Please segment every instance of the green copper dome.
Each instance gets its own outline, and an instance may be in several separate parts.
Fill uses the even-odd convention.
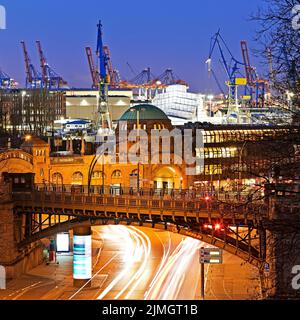
[[[147,104],[140,104],[142,105],[137,105],[132,107],[126,111],[120,119],[119,121],[132,121],[137,120],[139,113],[139,118],[141,121],[146,120],[170,120],[167,116],[162,110],[157,107],[153,105]]]

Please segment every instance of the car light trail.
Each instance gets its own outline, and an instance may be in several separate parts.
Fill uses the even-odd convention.
[[[123,243],[126,242],[125,249],[126,247],[123,258],[125,263],[125,267],[123,269],[113,280],[98,297],[97,300],[102,300],[121,280],[127,276],[131,269],[133,269],[135,263],[141,263],[141,265],[137,271],[126,284],[118,293],[113,299],[119,299],[135,280],[135,283],[126,296],[125,299],[128,299],[133,292],[141,281],[145,274],[147,263],[150,258],[151,250],[151,243],[149,238],[146,234],[134,227],[116,226],[116,228],[113,228],[113,232],[117,232],[122,235]]]
[[[163,267],[158,272],[155,277],[151,287],[149,291],[145,294],[145,300],[173,300],[177,299],[181,289],[183,287],[186,276],[192,263],[197,255],[197,251],[203,244],[197,240],[189,238],[186,238],[180,243],[168,259]]]

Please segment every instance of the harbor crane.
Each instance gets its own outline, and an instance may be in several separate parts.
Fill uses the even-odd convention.
[[[250,95],[250,99],[251,101],[255,100],[255,105],[257,107],[259,106],[264,107],[265,103],[265,96],[266,90],[268,86],[268,81],[260,78],[257,72],[256,68],[255,68],[251,65],[249,53],[248,46],[246,41],[241,41],[241,47],[245,69],[246,76],[247,80],[247,86],[249,89]],[[254,98],[255,95],[255,99]]]
[[[33,64],[32,63],[27,50],[26,45],[24,41],[21,41],[21,43],[23,50],[25,64],[26,74],[26,88],[29,89],[43,88],[43,79],[41,73],[37,71]]]
[[[92,89],[97,89],[99,86],[100,79],[98,70],[96,69],[95,65],[92,51],[91,47],[86,47],[86,53],[88,60],[89,67],[91,75],[92,81]]]
[[[247,86],[247,79],[242,76],[240,69],[245,66],[245,64],[237,60],[232,53],[222,36],[220,30],[212,37],[208,61],[206,61],[208,68],[209,74],[212,74],[216,80],[219,87],[221,88],[220,82],[218,81],[215,73],[213,67],[213,57],[215,50],[218,50],[221,58],[221,62],[225,71],[227,80],[226,84],[228,87],[228,92],[227,99],[228,109],[227,118],[232,117],[238,118],[239,114],[239,107],[238,90],[239,86]]]
[[[183,80],[181,80],[175,75],[174,71],[170,68],[168,68],[159,76],[157,80],[161,82],[163,84],[167,86],[172,85],[179,84],[183,85],[188,86],[187,82]]]
[[[12,89],[16,88],[17,84],[17,82],[13,79],[6,73],[2,70],[0,68],[0,89]]]
[[[38,51],[40,59],[43,83],[44,83],[44,87],[50,90],[54,90],[65,89],[67,88],[67,82],[59,75],[53,70],[47,62],[43,51],[42,48],[41,43],[40,41],[36,41]]]
[[[112,131],[112,125],[109,112],[108,105],[108,92],[110,77],[109,79],[108,66],[108,60],[105,53],[105,49],[103,43],[103,37],[102,24],[100,20],[98,24],[97,47],[96,53],[98,60],[99,64],[99,68],[98,72],[99,76],[99,89],[98,110],[97,127],[105,131]]]

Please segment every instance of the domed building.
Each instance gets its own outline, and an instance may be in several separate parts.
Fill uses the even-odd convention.
[[[129,156],[137,153],[142,163],[137,166],[136,175],[139,175],[142,182],[140,185],[157,189],[179,189],[186,185],[186,178],[183,174],[182,168],[174,164],[174,139],[170,135],[170,148],[167,148],[165,155],[162,145],[161,130],[167,129],[170,133],[174,128],[168,116],[160,109],[154,105],[146,104],[141,104],[132,107],[125,112],[119,120],[116,130],[117,148],[117,153],[121,156],[124,152],[128,152]],[[159,136],[156,152],[153,153],[152,137],[156,134]],[[134,141],[128,141],[127,137],[135,131],[138,138]],[[163,154],[170,159],[169,163],[162,163]],[[140,142],[140,149],[134,147]],[[156,161],[153,161],[153,156],[156,156]],[[121,143],[126,141],[125,145]]]
[[[151,134],[151,130],[160,130],[165,129],[172,130],[173,128],[171,121],[168,117],[162,110],[157,107],[153,105],[147,104],[141,104],[132,107],[125,112],[119,120],[117,129],[123,129],[121,130],[127,129],[128,131],[138,129],[142,129]],[[118,127],[121,125],[124,127]]]

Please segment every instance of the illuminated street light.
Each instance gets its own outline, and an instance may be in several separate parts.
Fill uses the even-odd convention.
[[[214,95],[208,95],[207,98],[209,100],[210,104],[210,117],[212,114],[212,102],[214,98]]]

